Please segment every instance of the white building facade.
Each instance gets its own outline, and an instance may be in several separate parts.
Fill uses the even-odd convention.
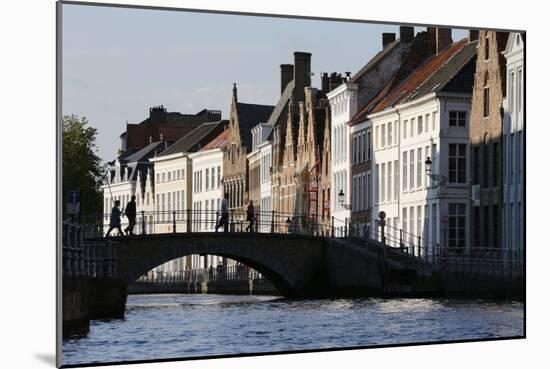
[[[456,93],[432,93],[369,116],[371,120],[374,134],[373,229],[377,228],[376,219],[379,211],[386,212],[386,234],[388,243],[398,247],[401,241],[414,254],[431,254],[437,247],[459,250],[468,249],[468,216],[470,193],[468,185],[469,155],[468,145],[469,137],[468,125],[471,103],[471,95]],[[431,177],[427,175],[426,160],[429,156],[431,163]]]
[[[261,211],[258,230],[260,232],[270,232],[270,217],[267,215],[272,212],[273,208],[271,172],[272,172],[272,145],[271,141],[266,141],[258,145],[260,159],[260,207]]]
[[[525,246],[524,241],[525,230],[524,201],[525,197],[524,192],[525,175],[524,158],[525,142],[524,121],[524,42],[521,33],[511,33],[503,54],[506,59],[506,97],[503,102],[504,114],[503,140],[504,144],[503,159],[504,182],[503,201],[503,247],[513,259],[522,259]]]
[[[331,181],[331,214],[336,219],[343,221],[351,217],[350,203],[351,201],[351,187],[349,183],[350,160],[349,156],[350,140],[350,132],[348,123],[357,111],[357,84],[349,83],[346,82],[326,94],[331,107],[331,172],[332,176]],[[344,195],[343,202],[338,198],[341,191]]]

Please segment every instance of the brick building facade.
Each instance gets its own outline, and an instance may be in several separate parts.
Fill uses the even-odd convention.
[[[470,243],[472,247],[484,247],[497,248],[501,247],[502,208],[502,185],[503,173],[502,156],[503,134],[503,100],[505,96],[506,76],[506,62],[502,52],[506,46],[508,32],[479,31],[478,48],[475,77],[473,89],[469,139],[470,149],[470,170],[472,189],[472,199],[470,219],[471,238]]]

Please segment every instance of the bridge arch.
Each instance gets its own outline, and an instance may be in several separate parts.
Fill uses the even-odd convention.
[[[246,233],[175,233],[177,234],[149,235],[117,239],[118,269],[119,275],[130,284],[152,269],[169,261],[181,257],[194,254],[209,254],[223,256],[243,263],[263,274],[285,296],[303,295],[303,291],[311,290],[324,272],[324,241],[320,238],[299,235],[285,236],[258,233],[254,234]]]

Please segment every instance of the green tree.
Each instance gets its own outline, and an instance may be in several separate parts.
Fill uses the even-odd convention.
[[[100,214],[102,211],[102,194],[98,191],[97,184],[101,179],[101,160],[97,154],[97,147],[95,143],[96,139],[97,129],[90,127],[88,120],[84,117],[81,118],[75,115],[68,115],[63,117],[62,147],[62,166],[63,218],[67,219],[66,207],[68,191],[73,190],[81,190],[81,200],[80,209],[82,216],[82,221],[85,222],[91,215]]]

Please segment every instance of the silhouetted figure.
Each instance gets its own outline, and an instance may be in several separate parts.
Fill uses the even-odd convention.
[[[247,232],[253,232],[254,230],[254,226],[255,218],[253,202],[251,199],[247,208],[246,215],[246,219],[249,223],[249,224],[246,229]]]
[[[221,261],[220,261],[217,266],[216,269],[216,280],[222,280],[223,278],[223,265]]]
[[[228,232],[228,226],[229,210],[228,197],[229,197],[228,193],[225,193],[224,197],[221,202],[221,215],[218,223],[216,226],[215,231],[218,232],[218,228],[222,226],[223,226],[224,230],[224,232]]]
[[[131,200],[127,203],[125,210],[125,214],[128,219],[129,223],[129,224],[124,230],[127,235],[134,235],[133,230],[134,227],[136,223],[136,196],[131,196]]]
[[[119,206],[120,206],[120,202],[119,200],[115,200],[115,202],[111,212],[110,219],[110,226],[106,234],[106,237],[109,237],[111,231],[116,228],[118,231],[120,236],[122,236],[123,232],[121,228],[121,212]]]

